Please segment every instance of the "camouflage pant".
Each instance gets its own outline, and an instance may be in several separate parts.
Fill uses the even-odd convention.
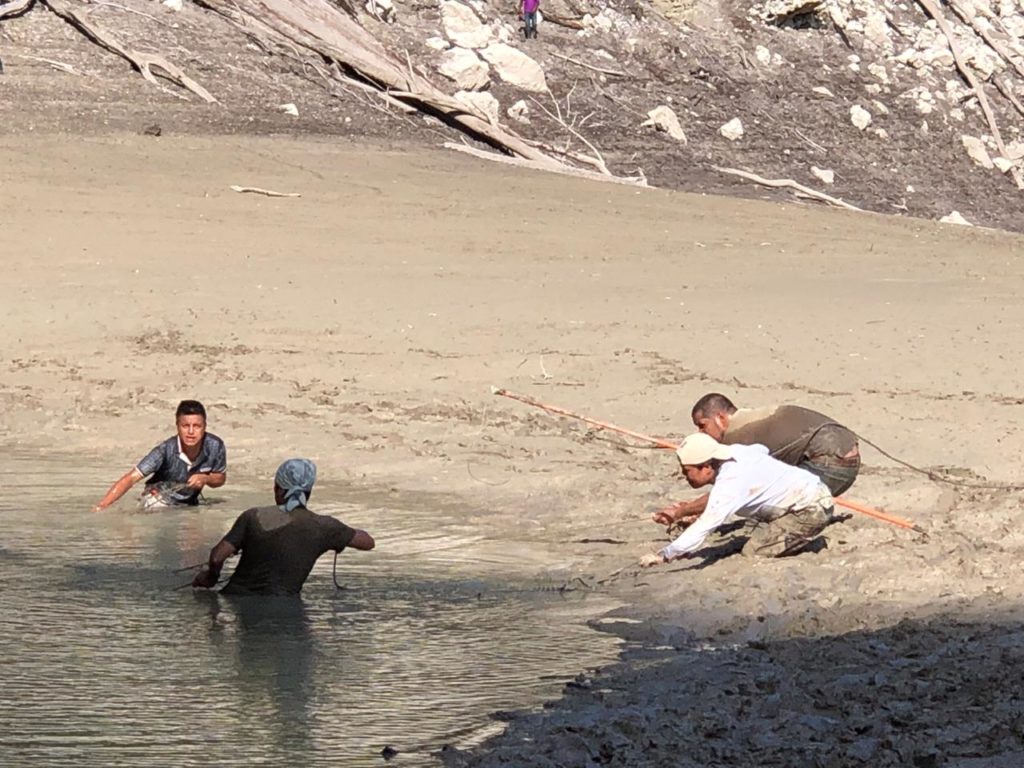
[[[749,538],[742,551],[743,555],[749,557],[782,557],[800,553],[818,536],[832,520],[833,507],[831,496],[826,493],[814,503],[799,509],[762,508],[756,515],[748,519]]]

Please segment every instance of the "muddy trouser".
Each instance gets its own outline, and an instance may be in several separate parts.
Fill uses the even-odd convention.
[[[829,456],[819,456],[804,459],[797,466],[815,475],[825,484],[833,496],[839,496],[849,489],[853,484],[859,472],[860,466],[860,455],[849,458],[841,458]]]
[[[778,557],[797,554],[819,535],[833,519],[833,499],[826,486],[821,484],[819,497],[813,502],[802,507],[785,509],[774,507],[763,507],[748,519],[749,538],[742,551],[743,556],[758,557]]]

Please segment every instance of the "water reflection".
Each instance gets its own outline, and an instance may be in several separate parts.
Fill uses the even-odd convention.
[[[173,590],[191,577],[173,570],[200,561],[242,508],[242,504],[142,515],[85,513],[94,491],[67,467],[8,457],[1,464],[6,492],[0,503],[0,765],[164,766],[172,764],[380,766],[380,750],[389,743],[401,750],[393,765],[431,764],[430,751],[485,722],[487,712],[535,705],[559,691],[558,679],[615,657],[615,639],[584,627],[584,620],[612,606],[593,598],[516,590],[558,564],[558,552],[487,539],[477,525],[467,525],[464,510],[429,509],[425,499],[414,516],[370,506],[328,502],[344,495],[324,488],[320,508],[381,534],[373,556],[340,557],[338,578],[348,588],[335,590],[329,557],[315,567],[301,599],[230,597]],[[60,499],[66,487],[86,488],[79,499]]]

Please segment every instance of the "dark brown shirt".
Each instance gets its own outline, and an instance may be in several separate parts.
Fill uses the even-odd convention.
[[[350,543],[356,531],[333,517],[316,514],[302,507],[287,513],[282,511],[277,506],[248,509],[240,515],[224,538],[241,552],[241,558],[231,578],[222,591],[226,594],[246,594],[279,595],[298,594],[318,558],[327,551],[343,549]]]
[[[725,444],[761,444],[768,448],[772,456],[788,464],[797,465],[803,461],[823,458],[842,459],[857,455],[858,447],[857,438],[852,432],[821,413],[797,406],[785,405],[756,409],[738,409],[730,418],[730,424],[721,442]]]

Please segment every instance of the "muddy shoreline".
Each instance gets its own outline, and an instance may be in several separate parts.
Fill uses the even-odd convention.
[[[320,141],[118,136],[68,141],[66,136],[0,136],[6,194],[19,205],[0,232],[0,251],[11,255],[0,291],[8,341],[0,363],[0,443],[20,448],[49,445],[109,458],[108,474],[128,466],[166,434],[177,399],[199,395],[210,409],[210,429],[228,440],[231,472],[265,481],[281,458],[298,452],[315,458],[325,479],[447,494],[457,501],[466,526],[528,554],[532,542],[558,543],[559,563],[537,569],[538,580],[608,574],[660,545],[665,535],[647,519],[654,507],[687,495],[666,458],[492,397],[495,384],[656,435],[683,435],[690,404],[707,390],[721,390],[748,405],[793,401],[828,413],[921,467],[1018,483],[1024,431],[1018,396],[1024,274],[1017,235],[908,220],[613,186],[504,169],[441,153],[384,152]],[[608,593],[632,606],[629,636],[643,643],[606,677],[585,677],[563,703],[519,722],[483,752],[448,759],[524,763],[573,748],[584,765],[604,758],[586,751],[608,739],[612,764],[641,765],[705,745],[693,764],[740,761],[756,747],[781,766],[797,752],[826,765],[910,760],[939,765],[1019,751],[1012,688],[1023,581],[1017,572],[1019,493],[941,486],[865,450],[866,466],[850,497],[913,519],[930,531],[926,539],[858,517],[843,523],[821,554],[756,564],[727,555],[618,578]],[[855,677],[873,668],[888,677],[843,693],[841,705],[869,710],[895,698],[913,708],[876,733],[860,709],[818,711],[837,698],[831,658],[841,658]],[[993,707],[992,729],[949,697],[979,674],[988,692],[968,707]],[[302,198],[271,199],[231,192],[232,183],[299,192]],[[750,728],[722,732],[693,713],[705,706]],[[921,729],[926,712],[960,714],[940,735]],[[941,753],[929,763],[921,735],[930,733]],[[774,742],[777,724],[798,743]],[[692,642],[710,640],[717,650],[694,652]],[[681,673],[695,665],[710,672],[691,678]],[[890,651],[868,654],[881,641]]]

